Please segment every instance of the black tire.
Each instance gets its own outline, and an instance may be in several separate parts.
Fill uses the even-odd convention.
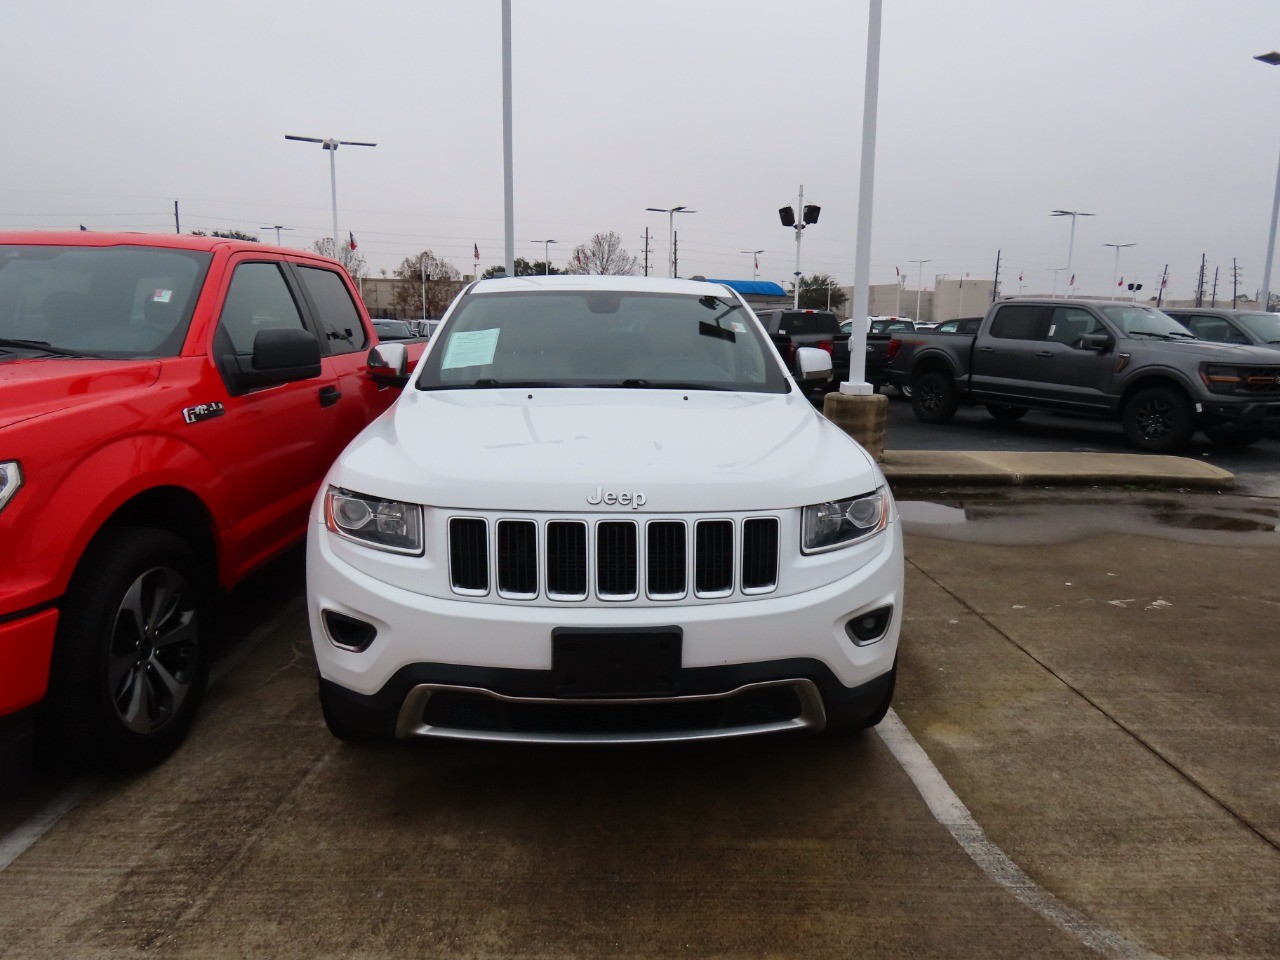
[[[105,532],[92,543],[73,576],[61,608],[44,728],[61,760],[75,768],[114,772],[139,769],[158,763],[176,749],[192,727],[207,681],[211,636],[207,578],[194,554],[181,539],[163,530],[124,528]]]
[[[1156,453],[1168,453],[1180,450],[1188,444],[1194,432],[1192,407],[1184,393],[1174,387],[1154,386],[1139,391],[1130,398],[1122,413],[1122,423],[1126,440],[1133,446],[1145,452]]]
[[[1029,408],[1015,405],[993,403],[986,405],[986,409],[995,420],[1004,423],[1016,422],[1027,414]]]
[[[1204,432],[1207,438],[1216,445],[1227,447],[1241,447],[1250,445],[1263,438],[1265,432],[1264,428],[1217,427],[1205,429]]]
[[[954,417],[959,405],[959,396],[952,379],[948,374],[936,371],[930,371],[920,375],[913,381],[911,400],[913,411],[918,420],[926,423],[939,424],[948,422]]]
[[[911,386],[897,386],[896,389],[900,396],[908,400],[912,399],[913,391]]]

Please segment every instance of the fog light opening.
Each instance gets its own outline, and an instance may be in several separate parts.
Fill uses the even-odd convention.
[[[846,622],[845,627],[846,633],[856,645],[861,646],[875,642],[884,636],[892,619],[893,607],[890,605],[860,614]]]
[[[368,622],[331,610],[323,610],[322,616],[329,639],[337,647],[356,652],[363,652],[371,645],[376,636],[376,628]]]

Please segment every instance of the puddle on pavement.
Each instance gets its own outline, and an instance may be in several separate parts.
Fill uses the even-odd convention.
[[[1103,533],[1123,533],[1213,545],[1280,546],[1280,505],[1273,501],[1218,494],[1163,495],[1021,490],[1014,492],[984,492],[970,496],[947,496],[927,500],[898,499],[898,505],[906,533],[976,543],[1011,544],[1061,543]]]

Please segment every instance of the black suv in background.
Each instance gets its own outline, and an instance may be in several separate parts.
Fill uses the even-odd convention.
[[[812,347],[826,350],[832,357],[832,380],[823,388],[829,391],[838,389],[840,383],[848,379],[850,365],[849,336],[842,332],[835,312],[805,309],[767,309],[754,311],[776,344],[780,337],[788,337],[793,348]],[[794,360],[795,353],[791,350],[790,359],[785,351],[782,356],[789,359],[792,374],[799,380],[800,376]]]

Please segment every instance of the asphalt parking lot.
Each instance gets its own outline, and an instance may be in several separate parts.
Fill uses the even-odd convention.
[[[896,717],[881,733],[847,738],[785,737],[696,745],[594,750],[437,743],[350,746],[331,740],[320,719],[303,609],[300,558],[287,558],[234,597],[230,641],[195,735],[174,759],[145,775],[104,783],[44,778],[0,809],[0,952],[6,957],[405,957],[711,957],[1274,957],[1280,954],[1280,660],[1275,637],[1280,502],[1246,495],[1026,490],[906,501],[908,597]]]

